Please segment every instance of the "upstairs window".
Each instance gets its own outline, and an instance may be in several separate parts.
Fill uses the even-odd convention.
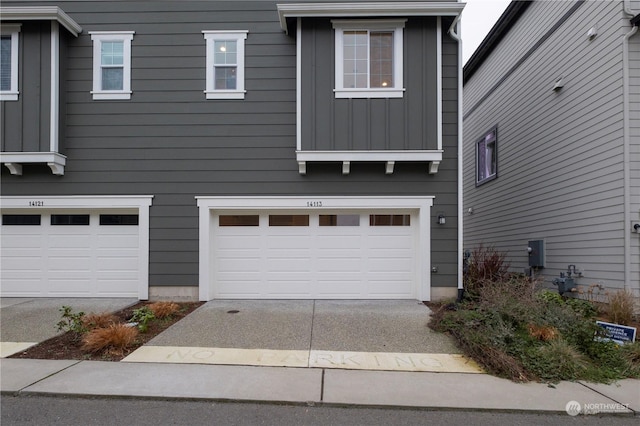
[[[335,98],[394,98],[403,96],[403,31],[405,20],[363,20],[351,21],[338,20],[332,21],[335,32]]]
[[[131,31],[127,32],[90,32],[94,44],[93,51],[93,99],[98,100],[123,99],[130,99],[131,95],[131,43],[133,38],[134,32]]]
[[[3,24],[0,33],[0,101],[13,101],[18,100],[18,49],[20,25],[7,24]]]
[[[244,73],[245,41],[247,37],[247,31],[241,30],[239,31],[203,31],[206,42],[206,88],[205,93],[207,99],[245,99]]]
[[[497,177],[497,128],[494,128],[489,131],[480,139],[476,143],[476,153],[477,163],[476,168],[477,172],[476,179],[476,185],[480,185]]]

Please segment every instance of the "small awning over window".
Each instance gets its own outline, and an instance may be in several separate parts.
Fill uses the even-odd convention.
[[[285,32],[289,32],[289,24],[292,19],[300,17],[325,17],[338,18],[342,17],[357,18],[391,17],[398,16],[406,17],[413,16],[459,16],[466,4],[455,2],[349,2],[347,3],[301,3],[281,4],[277,5],[281,27]]]
[[[63,10],[56,6],[33,6],[29,7],[0,7],[0,20],[4,22],[7,21],[26,21],[30,20],[39,21],[56,21],[60,24],[76,37],[82,32],[81,26],[65,13]]]

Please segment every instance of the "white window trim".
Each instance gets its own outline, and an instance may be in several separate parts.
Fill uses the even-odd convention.
[[[22,26],[18,24],[2,24],[1,36],[11,36],[11,83],[9,91],[0,91],[0,101],[17,101],[19,94],[18,88],[19,52],[19,33]]]
[[[199,210],[199,301],[210,301],[214,296],[214,284],[212,279],[215,266],[211,259],[213,247],[212,234],[212,228],[213,212],[220,210],[240,212],[244,210],[258,211],[265,210],[281,210],[289,213],[299,211],[320,211],[324,209],[334,212],[342,210],[357,209],[373,209],[377,210],[390,209],[416,210],[418,214],[416,250],[416,283],[415,292],[417,300],[426,301],[431,300],[431,210],[434,200],[434,196],[418,196],[414,197],[398,196],[319,196],[315,196],[310,199],[320,207],[309,207],[310,198],[306,196],[284,196],[280,197],[260,196],[241,197],[237,196],[195,196]]]
[[[204,30],[202,32],[206,41],[206,88],[204,92],[207,99],[244,99],[246,91],[245,88],[245,42],[248,32],[247,30],[236,30],[232,31],[218,30]],[[214,45],[216,40],[232,40],[237,42],[237,55],[236,90],[216,90],[214,78]]]
[[[89,32],[93,41],[93,89],[91,92],[94,100],[106,100],[131,99],[131,44],[135,31],[96,31],[94,32]],[[123,90],[102,90],[101,55],[101,43],[104,41],[120,41],[124,42],[123,65]]]
[[[333,27],[335,31],[335,87],[334,92],[336,98],[402,98],[405,90],[403,80],[403,30],[407,19],[400,19],[398,20],[332,20]],[[343,52],[343,41],[344,31],[357,30],[378,30],[394,31],[394,87],[388,88],[347,89],[343,88],[343,67],[344,63]]]

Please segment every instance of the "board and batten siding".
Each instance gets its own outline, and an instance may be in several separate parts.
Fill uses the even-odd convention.
[[[437,62],[435,56],[437,51],[436,18],[418,18],[412,17],[407,20],[404,30],[404,85],[406,89],[403,98],[379,99],[336,99],[334,94],[335,56],[335,35],[330,19],[303,19],[302,27],[302,150],[420,150],[437,149]]]
[[[20,94],[17,101],[6,101],[0,102],[0,148],[3,152],[50,152],[50,106],[51,100],[50,63],[51,51],[50,47],[51,25],[49,21],[43,22],[24,22],[21,26],[19,36],[19,48],[18,77]]]
[[[479,103],[492,85],[481,68],[465,85],[464,157],[464,211],[473,210],[464,217],[465,248],[473,249],[481,244],[490,245],[506,253],[513,272],[523,272],[528,266],[527,244],[529,240],[545,240],[546,265],[540,272],[548,283],[572,264],[585,275],[576,282],[580,285],[601,284],[608,288],[624,288],[624,233],[629,231],[624,219],[622,64],[622,39],[625,29],[621,2],[586,2],[579,7],[504,81],[478,105],[469,100],[466,93],[476,93],[470,98]],[[546,33],[562,16],[569,2],[536,2],[525,13],[488,59],[489,69],[509,70],[522,56],[523,51],[516,42],[532,31],[530,27],[538,26],[537,34]],[[493,127],[497,126],[498,178],[476,187],[475,142]],[[588,29],[597,24],[598,36],[591,41],[587,36]],[[564,88],[558,92],[551,90],[559,77],[564,79]],[[491,77],[496,82],[501,75]]]
[[[457,265],[457,44],[449,36],[443,35],[444,104],[443,131],[444,158],[436,175],[428,175],[426,164],[398,163],[392,175],[385,175],[383,163],[353,163],[349,175],[342,175],[340,164],[309,163],[306,176],[299,175],[296,159],[296,35],[286,35],[280,27],[275,1],[229,1],[225,2],[175,1],[152,2],[138,1],[62,2],[40,1],[32,4],[58,5],[83,27],[83,34],[67,41],[64,75],[67,97],[62,109],[66,112],[65,139],[60,141],[61,153],[68,157],[64,176],[53,176],[45,165],[25,165],[22,176],[12,176],[2,168],[2,195],[66,195],[141,194],[154,196],[150,214],[150,286],[198,286],[198,212],[195,196],[306,195],[318,200],[325,196],[376,195],[435,196],[432,212],[432,264],[440,269],[432,277],[432,287],[457,287]],[[205,100],[205,42],[202,30],[247,30],[245,64],[245,100]],[[130,100],[92,101],[92,43],[88,31],[135,31],[132,43],[132,94]],[[438,212],[447,216],[447,225],[435,225]],[[31,2],[3,2],[3,6],[25,5]]]

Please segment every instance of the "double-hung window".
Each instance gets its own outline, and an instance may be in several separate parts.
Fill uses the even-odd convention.
[[[476,155],[477,159],[476,164],[476,184],[478,185],[494,179],[497,177],[497,128],[494,127],[476,142]]]
[[[133,30],[124,32],[90,32],[93,43],[93,89],[92,91],[93,99],[99,100],[120,99],[130,99],[131,95],[131,44],[134,34]]]
[[[395,98],[403,96],[403,31],[406,20],[332,20],[335,33],[335,98]]]
[[[206,85],[205,94],[207,99],[244,99],[245,94],[244,71],[245,42],[248,32],[244,30],[232,31],[211,31],[207,30],[203,32],[206,42]]]
[[[0,101],[14,101],[18,99],[18,61],[19,56],[18,52],[20,25],[10,24],[3,24],[0,33]]]

